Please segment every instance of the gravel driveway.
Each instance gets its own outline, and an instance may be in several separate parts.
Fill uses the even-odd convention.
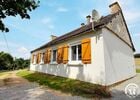
[[[137,75],[135,77],[128,80],[116,86],[111,89],[112,93],[112,99],[115,100],[140,100],[140,73],[137,73]],[[136,98],[130,98],[127,96],[126,95],[124,92],[125,88],[128,84],[131,84],[129,83],[134,83],[138,85],[139,88],[138,95]]]
[[[47,88],[40,86],[36,83],[32,83],[20,77],[16,76],[16,72],[12,72],[8,74],[8,77],[6,74],[6,78],[4,77],[0,77],[0,100],[90,100],[92,99],[88,99],[78,96],[73,96],[69,94],[65,94],[58,91],[57,91]],[[139,96],[133,99],[125,95],[124,90],[125,86],[130,83],[136,83],[140,88],[140,74],[137,74],[136,77],[133,78],[118,85],[119,86],[114,87],[111,89],[112,93],[112,98],[109,98],[109,99],[110,100],[140,100],[140,90],[139,92]],[[109,100],[108,99],[105,99],[101,99],[104,100]],[[4,80],[3,83],[2,85],[2,80]],[[100,99],[95,99],[98,100],[102,100]]]
[[[33,83],[29,82],[26,80],[20,77],[16,76],[15,71],[9,73],[7,73],[9,74],[3,77],[0,77],[0,100],[88,100],[90,99],[83,98],[79,96],[72,96],[69,94],[65,94],[58,91],[57,91],[47,88],[40,86],[36,83]]]
[[[13,86],[7,87],[7,86],[0,88],[0,100],[85,100],[87,99],[77,96],[71,96],[59,93],[56,92],[48,89],[44,89],[44,88],[39,86],[39,85],[31,83],[26,83],[28,84],[24,84]]]

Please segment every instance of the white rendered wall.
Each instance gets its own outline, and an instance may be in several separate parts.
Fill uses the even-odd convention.
[[[35,65],[31,64],[30,69],[30,70],[37,71],[41,72],[55,75],[60,76],[76,79],[83,81],[89,82],[97,84],[105,85],[105,70],[104,55],[103,42],[103,38],[101,33],[103,32],[99,31],[96,33],[84,33],[86,34],[78,37],[72,38],[66,41],[65,42],[64,44],[68,44],[79,42],[84,38],[91,38],[91,48],[92,62],[91,64],[87,64],[77,65],[70,64],[70,60],[69,63],[64,65],[62,64],[55,64]],[[54,48],[58,47],[58,46],[63,44],[64,43],[60,43],[62,44],[52,46],[52,48]],[[44,51],[43,49],[42,51]]]
[[[121,40],[111,32],[105,28],[103,30],[104,45],[104,49],[105,55],[104,54],[105,60],[105,73],[106,73],[105,75],[106,85],[110,85],[117,82],[130,78],[136,75],[134,59],[133,52],[133,50]]]

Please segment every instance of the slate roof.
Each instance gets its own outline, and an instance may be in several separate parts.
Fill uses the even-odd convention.
[[[92,28],[92,23],[88,24],[90,25],[86,25],[74,30],[59,37],[58,37],[55,39],[47,43],[32,51],[31,52],[31,53],[42,49],[48,47],[52,45],[57,44],[66,40],[66,39],[74,37],[85,33],[93,31]],[[112,19],[113,18],[119,13],[114,13],[116,14],[110,14],[104,17],[102,17],[96,22],[94,22],[94,29],[97,30],[101,28],[103,26],[104,26],[109,23]]]

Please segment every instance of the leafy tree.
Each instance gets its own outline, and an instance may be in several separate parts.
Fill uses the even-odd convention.
[[[5,26],[2,20],[6,18],[8,16],[12,16],[16,17],[18,14],[22,19],[26,18],[24,19],[30,19],[30,15],[29,17],[28,11],[31,11],[37,8],[39,4],[39,1],[33,0],[0,0],[0,30],[3,32],[9,32],[9,29],[6,27]]]
[[[10,54],[2,52],[0,52],[0,69],[3,70],[1,69],[6,70],[10,69],[13,63],[13,58]]]
[[[30,61],[29,59],[24,60],[23,58],[17,58],[13,59],[13,58],[10,54],[2,52],[0,52],[0,70],[9,70],[22,69],[29,67]]]

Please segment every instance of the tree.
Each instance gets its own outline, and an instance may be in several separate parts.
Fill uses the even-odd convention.
[[[29,67],[30,61],[31,60],[27,59],[26,60],[22,58],[17,58],[13,59],[13,58],[10,54],[2,52],[0,52],[0,70],[9,70],[22,69]]]
[[[6,27],[5,26],[3,22],[3,18],[4,19],[8,16],[12,16],[16,17],[18,14],[22,19],[26,18],[24,19],[30,19],[30,17],[28,13],[28,11],[31,11],[35,9],[39,6],[39,1],[33,0],[0,0],[0,30],[3,32],[9,32],[9,29]]]
[[[13,62],[13,58],[10,54],[2,52],[0,52],[0,69],[3,70],[7,70],[11,69]]]

